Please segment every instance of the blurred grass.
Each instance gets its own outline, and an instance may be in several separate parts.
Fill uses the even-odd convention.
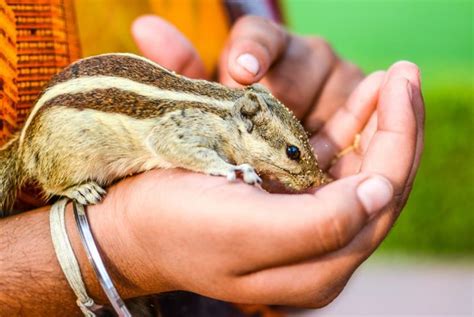
[[[454,88],[450,87],[426,92],[425,100],[427,108],[425,147],[422,162],[410,200],[391,234],[383,245],[382,250],[415,251],[421,251],[427,253],[464,253],[473,254],[474,194],[473,182],[474,178],[473,123],[474,110],[472,100],[472,86],[460,86]]]
[[[423,253],[435,255],[474,255],[474,202],[474,141],[473,62],[473,1],[427,1],[393,0],[389,1],[333,0],[285,0],[284,4],[288,23],[293,31],[303,34],[318,34],[328,39],[340,55],[358,64],[367,72],[379,69],[384,69],[397,60],[406,59],[417,63],[421,69],[426,107],[426,125],[425,150],[414,188],[408,203],[392,231],[381,247],[381,252],[394,252]]]

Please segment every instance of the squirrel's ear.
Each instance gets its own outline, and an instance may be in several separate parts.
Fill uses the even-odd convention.
[[[251,133],[253,129],[254,124],[262,123],[261,122],[264,118],[263,114],[268,111],[268,107],[266,103],[263,98],[253,91],[247,91],[244,96],[238,99],[235,104],[234,109],[237,115],[241,118],[245,125],[248,132]]]

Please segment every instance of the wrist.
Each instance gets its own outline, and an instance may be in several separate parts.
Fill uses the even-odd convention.
[[[124,222],[122,208],[117,207],[115,198],[109,194],[100,205],[87,206],[87,215],[93,236],[101,257],[110,276],[121,297],[125,299],[164,291],[161,281],[161,277],[154,272],[160,272],[154,268],[152,263],[147,263],[147,255],[130,236],[130,230]],[[68,235],[80,266],[83,278],[90,297],[94,298],[99,304],[108,302],[84,250],[74,218],[71,204],[68,204],[66,211],[66,223]]]

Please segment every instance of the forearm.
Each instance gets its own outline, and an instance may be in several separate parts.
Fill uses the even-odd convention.
[[[66,280],[57,260],[51,238],[49,220],[49,206],[37,210],[6,218],[0,220],[0,316],[29,316],[33,315],[50,316],[81,315],[75,302],[76,298]],[[138,256],[133,248],[126,242],[125,235],[120,235],[114,219],[110,219],[111,210],[106,210],[107,205],[89,207],[89,218],[92,230],[109,272],[121,295],[125,298],[137,296],[146,291],[141,279],[137,277]],[[98,283],[81,244],[70,206],[66,212],[66,225],[69,237],[80,266],[89,296],[99,303],[108,302]],[[147,274],[140,274],[138,277],[142,277]]]
[[[62,272],[56,257],[51,239],[49,221],[49,208],[42,208],[37,210],[0,220],[0,304],[2,316],[12,316],[37,314],[38,315],[68,315],[80,312],[75,304],[75,297],[68,284]]]

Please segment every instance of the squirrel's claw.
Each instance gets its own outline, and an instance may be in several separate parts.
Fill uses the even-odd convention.
[[[82,184],[72,187],[70,187],[67,191],[63,193],[63,195],[72,199],[83,205],[89,205],[98,204],[106,193],[106,191],[95,182],[90,182]]]

